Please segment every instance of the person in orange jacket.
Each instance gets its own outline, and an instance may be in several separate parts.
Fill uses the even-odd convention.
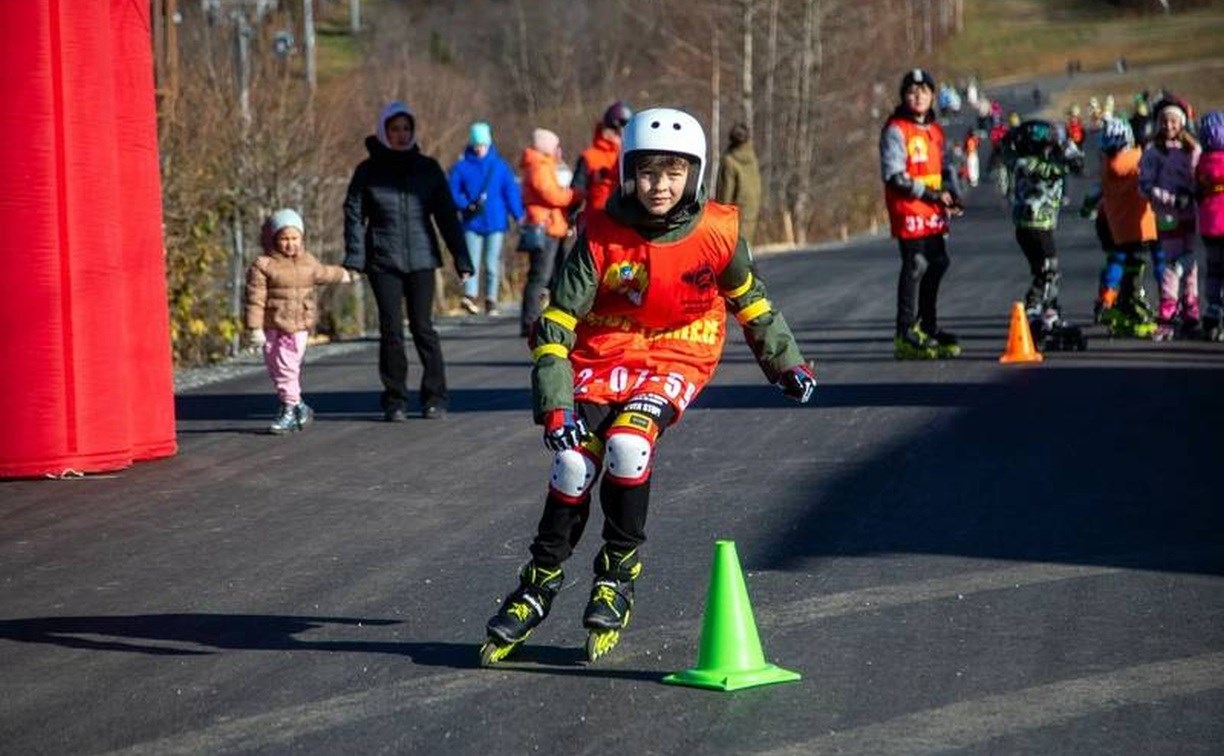
[[[1139,182],[1142,150],[1136,147],[1130,126],[1124,119],[1108,118],[1103,123],[1100,140],[1102,156],[1101,177],[1101,211],[1105,214],[1114,248],[1101,275],[1101,287],[1096,307],[1098,320],[1107,326],[1112,334],[1151,337],[1156,329],[1143,289],[1144,259],[1151,254],[1157,240],[1156,218],[1150,203],[1140,191]]]
[[[529,254],[529,268],[523,296],[520,320],[520,337],[528,337],[548,299],[548,288],[558,256],[558,249],[570,229],[566,214],[569,209],[581,203],[585,195],[584,190],[561,186],[557,174],[560,140],[556,133],[546,129],[538,128],[532,132],[532,143],[524,149],[520,162],[522,173],[522,191],[526,213],[524,225],[539,226],[543,230],[541,246],[524,250]]]
[[[633,114],[626,103],[618,101],[611,104],[605,111],[599,122],[595,124],[592,142],[581,154],[574,171],[573,188],[585,191],[585,206],[582,212],[582,221],[591,210],[602,210],[617,187],[617,168],[621,145],[621,133]]]

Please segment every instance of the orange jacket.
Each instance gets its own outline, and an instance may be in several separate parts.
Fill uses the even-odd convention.
[[[520,162],[523,177],[522,190],[527,223],[544,225],[546,235],[560,239],[566,235],[568,226],[564,210],[581,199],[581,192],[559,185],[556,174],[556,158],[528,146],[523,152]]]
[[[588,175],[586,184],[588,209],[602,210],[619,183],[618,175],[618,163],[620,148],[620,142],[604,136],[602,124],[596,124],[592,144],[581,152],[581,157]]]
[[[1118,244],[1128,244],[1157,240],[1156,218],[1150,203],[1139,191],[1139,165],[1143,150],[1136,148],[1126,148],[1111,156],[1105,157],[1101,177],[1102,203],[1113,240]]]
[[[594,305],[577,326],[575,346],[570,355],[574,373],[574,398],[599,403],[618,403],[646,389],[662,393],[682,411],[711,378],[720,359],[725,339],[726,308],[716,281],[736,253],[739,221],[737,208],[707,201],[701,218],[690,233],[673,243],[649,242],[632,228],[612,222],[602,211],[589,214],[586,239],[598,284]]]
[[[891,118],[886,127],[898,127],[904,140],[906,155],[906,173],[913,178],[921,180],[925,186],[935,191],[941,190],[944,141],[944,132],[937,122],[922,124],[906,118]],[[914,197],[885,184],[885,199],[892,235],[899,239],[912,239],[940,235],[947,232],[947,212],[941,204]]]

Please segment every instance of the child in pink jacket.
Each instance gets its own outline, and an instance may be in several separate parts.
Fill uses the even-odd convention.
[[[1201,118],[1199,133],[1203,151],[1196,169],[1199,203],[1199,227],[1206,253],[1206,308],[1203,321],[1205,338],[1214,341],[1224,341],[1224,112],[1210,111]]]

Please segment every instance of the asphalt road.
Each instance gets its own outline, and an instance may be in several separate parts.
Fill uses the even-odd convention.
[[[567,566],[569,582],[548,621],[502,669],[476,666],[485,621],[514,581],[540,509],[550,461],[530,420],[528,356],[512,320],[475,319],[444,324],[453,411],[445,421],[379,422],[374,343],[309,362],[304,378],[320,421],[288,439],[261,435],[275,408],[266,377],[251,374],[179,395],[180,455],[107,477],[0,483],[0,754],[405,753],[449,754],[1220,753],[1224,724],[1224,516],[1220,496],[1224,347],[1202,343],[1110,341],[1095,330],[1087,352],[1052,354],[1039,366],[1000,366],[1010,304],[1024,292],[1028,273],[998,200],[982,187],[949,242],[953,260],[941,300],[942,324],[961,335],[967,353],[953,362],[897,363],[890,350],[898,256],[887,238],[764,258],[761,271],[817,368],[821,385],[811,406],[792,406],[764,381],[738,335],[730,340],[718,378],[661,445],[634,623],[611,658],[585,665],[581,623],[597,526]],[[725,693],[662,685],[662,675],[695,665],[714,541],[736,541],[766,658],[804,675],[800,682]],[[1088,224],[1068,213],[1059,232],[1068,315],[1088,320],[1100,256]]]

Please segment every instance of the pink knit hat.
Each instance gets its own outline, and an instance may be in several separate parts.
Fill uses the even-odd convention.
[[[532,133],[532,147],[537,151],[547,155],[555,155],[560,145],[560,140],[557,134],[549,130],[541,128],[537,128]]]

